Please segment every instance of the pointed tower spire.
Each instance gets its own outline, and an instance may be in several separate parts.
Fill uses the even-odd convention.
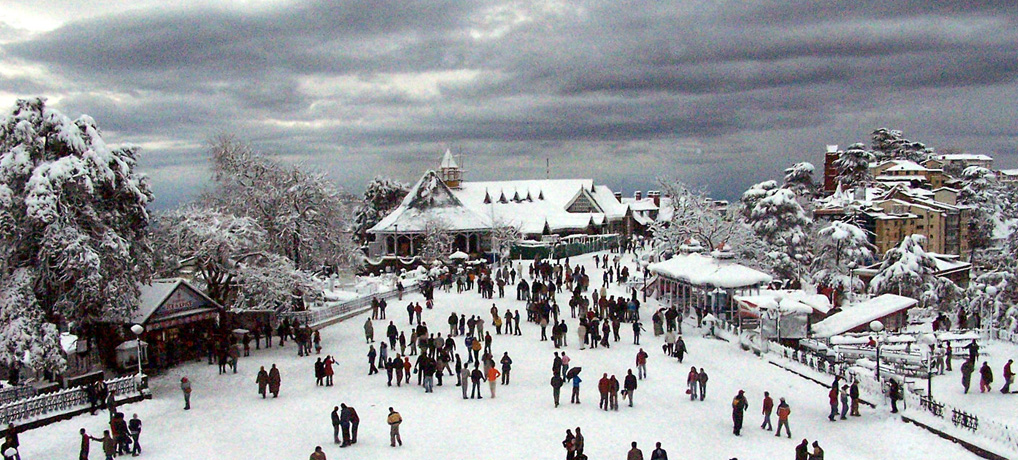
[[[440,166],[441,177],[446,186],[453,189],[459,189],[462,179],[462,171],[453,156],[450,149],[447,149],[442,159]]]

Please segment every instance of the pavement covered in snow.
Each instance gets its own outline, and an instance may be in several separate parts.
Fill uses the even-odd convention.
[[[777,368],[732,344],[706,337],[685,327],[688,354],[683,365],[663,355],[660,338],[647,331],[641,341],[649,355],[647,379],[640,381],[633,409],[621,401],[618,413],[598,410],[597,380],[606,372],[622,380],[628,368],[635,369],[635,356],[640,347],[632,344],[632,329],[623,324],[621,341],[607,348],[580,350],[576,342],[576,319],[569,319],[568,353],[574,366],[583,366],[582,405],[569,404],[569,388],[563,388],[562,406],[554,409],[549,382],[554,349],[551,341],[539,342],[539,326],[525,322],[524,304],[515,300],[515,288],[507,288],[505,299],[484,300],[475,292],[459,294],[436,291],[436,309],[424,311],[424,319],[433,332],[447,332],[446,319],[451,311],[485,317],[485,330],[491,330],[489,310],[493,301],[500,309],[521,309],[523,336],[494,335],[493,352],[496,362],[506,350],[514,361],[511,385],[498,387],[497,399],[489,399],[487,385],[483,385],[484,400],[463,400],[451,376],[430,395],[417,385],[386,387],[385,371],[369,377],[362,316],[322,330],[323,356],[333,354],[338,360],[335,387],[315,387],[312,357],[297,358],[294,344],[256,351],[240,361],[238,374],[217,375],[217,367],[198,362],[176,368],[151,380],[154,399],[122,408],[129,418],[135,412],[144,420],[142,457],[155,460],[223,458],[304,459],[320,444],[330,458],[505,459],[560,459],[566,454],[561,444],[566,429],[581,426],[586,439],[585,453],[592,459],[624,458],[631,441],[637,441],[648,459],[655,442],[662,442],[671,459],[766,459],[793,458],[793,448],[803,438],[820,441],[830,459],[974,459],[974,454],[887,414],[885,409],[863,409],[863,417],[828,423],[827,389]],[[22,456],[25,460],[71,458],[77,454],[80,427],[99,437],[108,417],[102,415],[82,416],[21,434]],[[766,389],[775,398],[786,397],[791,407],[792,440],[759,429],[761,400]],[[361,419],[359,443],[344,450],[333,444],[329,412],[341,402],[356,407]],[[261,399],[256,392],[255,375],[259,367],[275,363],[282,372],[282,390],[278,399]],[[706,401],[691,402],[685,394],[685,378],[690,366],[705,367],[710,375]],[[731,400],[739,389],[745,390],[750,402],[742,437],[732,435]],[[390,448],[385,418],[390,405],[402,414],[404,447]],[[390,304],[388,318],[409,334],[405,308],[407,299],[424,303],[418,294]],[[184,412],[178,381],[186,375],[193,383],[192,410]],[[602,278],[587,256],[573,259],[587,265],[593,283]],[[387,321],[375,321],[375,335],[382,338]],[[640,308],[648,331],[652,308]],[[100,445],[93,444],[91,458],[102,458]]]

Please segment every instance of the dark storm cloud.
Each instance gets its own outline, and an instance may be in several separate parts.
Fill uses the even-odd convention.
[[[153,180],[170,185],[181,167],[201,162],[204,141],[219,132],[232,132],[281,159],[304,161],[331,173],[350,190],[380,172],[412,180],[448,146],[461,148],[475,178],[540,177],[544,158],[556,158],[559,170],[627,187],[651,187],[657,175],[671,175],[698,185],[718,181],[711,189],[731,199],[753,182],[775,177],[791,161],[818,160],[824,143],[866,142],[869,131],[882,126],[903,129],[911,139],[998,155],[998,163],[1014,165],[1017,135],[1010,109],[1000,103],[1018,87],[1018,15],[1011,1],[864,1],[768,0],[701,3],[686,2],[548,1],[491,2],[445,1],[360,1],[302,2],[250,10],[221,7],[152,9],[100,16],[0,46],[0,59],[43,66],[60,80],[0,74],[0,89],[62,95],[59,107],[73,113],[89,113],[120,140],[150,145],[144,164],[161,171]]]

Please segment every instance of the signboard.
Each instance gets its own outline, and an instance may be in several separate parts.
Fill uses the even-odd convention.
[[[149,322],[158,321],[159,318],[173,315],[210,306],[209,302],[184,284],[180,284],[162,304],[157,309],[150,318]]]

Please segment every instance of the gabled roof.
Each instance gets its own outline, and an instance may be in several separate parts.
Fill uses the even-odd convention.
[[[202,298],[217,308],[221,309],[224,308],[201,291],[183,279],[179,278],[172,278],[170,279],[160,279],[154,280],[149,284],[143,284],[139,285],[139,289],[140,293],[138,301],[138,307],[132,316],[131,321],[134,324],[143,324],[147,322],[157,310],[177,289],[188,289],[192,294]]]

